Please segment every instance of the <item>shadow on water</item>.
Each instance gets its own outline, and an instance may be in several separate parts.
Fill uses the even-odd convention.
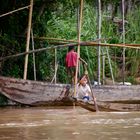
[[[90,112],[86,110],[79,107],[75,107],[69,106],[71,107],[36,107],[32,108],[27,107],[21,108],[13,108],[9,107],[0,109],[0,140],[22,140],[20,139],[29,140],[85,140],[94,140],[92,139],[99,140],[131,140],[133,139],[138,140],[140,136],[140,112],[108,112],[110,113],[104,112]]]

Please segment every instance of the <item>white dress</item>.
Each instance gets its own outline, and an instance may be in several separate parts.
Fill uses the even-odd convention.
[[[79,99],[83,99],[83,97],[88,96],[90,96],[91,90],[88,84],[87,84],[84,86],[78,84],[77,87],[76,91],[77,89],[77,96]]]

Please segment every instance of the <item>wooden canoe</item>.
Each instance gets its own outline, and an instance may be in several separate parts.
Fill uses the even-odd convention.
[[[117,103],[107,102],[97,101],[96,104],[97,102],[98,110],[100,111],[112,112],[111,111],[115,112],[113,111],[118,112],[118,111],[121,112],[136,111],[140,111],[140,104],[136,104],[124,103]],[[94,104],[94,102],[93,101],[85,102],[82,100],[80,100],[76,102],[77,104],[77,105],[81,106],[81,107],[93,112],[97,111],[96,110]]]
[[[72,100],[71,102],[68,98],[61,96],[63,90],[66,85],[58,84],[48,84],[50,83],[36,81],[19,79],[14,78],[4,77],[0,76],[0,93],[5,96],[9,99],[13,101],[21,104],[34,106],[45,105],[67,105],[72,104]]]
[[[71,98],[62,95],[62,91],[66,86],[66,84],[52,84],[44,82],[29,80],[18,79],[14,78],[4,77],[0,76],[0,93],[5,96],[9,99],[15,102],[22,104],[34,106],[45,105],[72,105],[73,101]],[[139,110],[140,106],[140,85],[122,86],[124,85],[108,85],[102,86],[93,86],[93,91],[97,100],[97,103],[99,107],[99,110],[112,111],[114,110],[123,111],[132,111]],[[84,103],[80,102],[76,104],[78,104],[86,108],[87,107],[91,106]],[[93,106],[93,105],[94,104],[90,105]]]

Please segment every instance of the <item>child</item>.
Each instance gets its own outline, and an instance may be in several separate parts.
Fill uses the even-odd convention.
[[[74,47],[75,46],[71,46],[70,45],[69,50],[66,56],[66,65],[67,69],[68,77],[70,77],[71,81],[72,84],[74,81],[75,74],[76,72],[77,58],[78,54],[77,56],[77,52],[75,52]]]
[[[88,82],[87,77],[85,74],[80,80],[77,86],[77,95],[79,99],[83,99],[85,102],[89,101],[91,92],[91,90],[88,84],[86,83]]]
[[[74,46],[69,46],[69,49],[67,54],[66,55],[66,60],[65,58],[67,70],[68,76],[71,80],[71,84],[74,84],[75,76],[76,72],[77,60],[79,61],[79,60],[85,64],[86,66],[87,64],[82,58],[78,58],[77,59],[78,55],[76,51],[75,53]]]

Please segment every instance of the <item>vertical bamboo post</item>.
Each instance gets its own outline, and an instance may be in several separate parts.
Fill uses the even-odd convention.
[[[79,35],[79,27],[80,17],[79,12],[80,14],[80,5],[78,5],[77,12],[77,38]],[[80,76],[80,62],[79,60],[78,67],[78,72]],[[80,54],[79,52],[79,56],[80,58]]]
[[[110,70],[113,83],[114,84],[115,84],[114,79],[113,70],[112,69],[111,60],[109,54],[108,47],[106,47],[106,50],[108,59]]]
[[[57,59],[57,49],[55,47],[55,74],[54,81],[56,85],[57,80],[56,82],[57,78],[56,76],[58,75],[56,74],[57,72],[57,66],[58,68]]]
[[[102,50],[102,55],[103,53],[102,60],[102,74],[103,82],[103,86],[105,83],[105,54],[103,48]]]
[[[35,53],[33,53],[33,62],[34,74],[34,79],[36,82],[36,68],[35,57]],[[31,29],[32,42],[32,49],[34,52],[34,41],[33,30]]]
[[[26,52],[30,51],[29,50],[30,38],[31,25],[32,19],[33,3],[33,0],[30,0],[30,7],[29,14],[28,27],[27,37],[26,46]],[[24,70],[24,74],[23,79],[27,79],[27,72],[28,62],[28,58],[29,54],[26,54],[25,57]]]
[[[122,0],[122,21],[123,25],[122,23],[123,27],[123,29],[122,27],[123,31],[122,37],[123,41],[123,44],[125,44],[125,21],[124,17],[125,19],[124,14],[124,6],[125,0]],[[125,48],[123,48],[123,70],[122,68],[123,73],[122,71],[123,77],[123,85],[125,81]]]
[[[74,96],[76,96],[76,86],[78,79],[77,81],[78,71],[79,63],[80,49],[80,44],[81,30],[82,19],[83,5],[83,0],[80,0],[80,15],[79,20],[79,24],[78,28],[79,26],[78,31],[78,44],[77,53],[78,57],[77,55],[77,61],[76,70],[74,84]]]
[[[101,43],[101,0],[98,0],[98,43]],[[98,79],[98,86],[101,82],[100,83],[101,79],[100,81],[101,73],[100,75],[101,68],[101,62],[100,58],[101,52],[101,48],[99,44],[98,47],[98,75],[97,73]]]

